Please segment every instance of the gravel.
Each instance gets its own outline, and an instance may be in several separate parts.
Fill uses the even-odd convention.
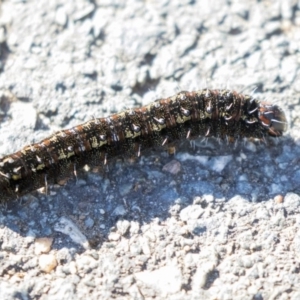
[[[245,299],[300,299],[300,170],[299,166],[300,146],[299,60],[300,38],[300,3],[294,0],[256,1],[193,1],[189,0],[125,1],[44,0],[18,1],[1,1],[0,38],[0,155],[9,154],[58,130],[79,124],[95,116],[102,117],[126,108],[144,105],[158,98],[169,96],[180,90],[229,87],[275,103],[284,108],[288,118],[289,130],[283,138],[264,141],[242,140],[233,145],[223,141],[198,139],[191,144],[185,142],[177,147],[175,155],[169,155],[160,149],[144,153],[140,159],[110,161],[108,172],[84,171],[64,186],[52,186],[48,196],[40,189],[0,208],[0,299]]]

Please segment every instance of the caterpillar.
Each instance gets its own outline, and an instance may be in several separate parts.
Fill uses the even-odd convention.
[[[192,92],[182,91],[171,97],[157,100],[143,107],[130,109],[102,118],[96,118],[75,127],[57,132],[42,141],[26,146],[21,150],[0,159],[0,202],[16,198],[40,188],[56,183],[76,175],[77,170],[83,167],[87,164],[91,166],[105,166],[110,158],[126,155],[135,155],[139,156],[142,150],[157,146],[163,146],[177,140],[195,138],[199,136],[214,136],[222,139],[226,138],[235,140],[242,137],[263,139],[267,136],[277,137],[282,135],[287,128],[287,121],[284,113],[278,106],[265,102],[260,102],[251,96],[228,90],[214,90],[206,89]]]

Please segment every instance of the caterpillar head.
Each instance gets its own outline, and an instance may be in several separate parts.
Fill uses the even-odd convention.
[[[261,102],[259,105],[259,110],[258,115],[259,121],[262,126],[268,130],[268,134],[272,136],[281,136],[287,129],[287,121],[284,112],[276,105],[271,104],[266,102]]]

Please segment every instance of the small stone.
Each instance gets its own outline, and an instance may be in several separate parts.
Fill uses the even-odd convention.
[[[187,245],[183,247],[183,249],[187,254],[191,249],[191,247]]]
[[[124,216],[126,214],[126,210],[123,205],[118,205],[114,210],[112,213],[113,216]]]
[[[121,185],[120,184],[119,189],[120,195],[123,196],[127,195],[132,189],[133,185],[132,183],[126,183]]]
[[[77,179],[76,184],[76,185],[82,187],[80,186],[85,186],[86,185],[86,181],[83,179]]]
[[[270,214],[268,210],[262,207],[257,209],[255,218],[259,220],[269,220],[270,218]]]
[[[41,270],[47,273],[49,273],[57,266],[57,262],[55,256],[51,254],[42,254],[39,258],[39,265]]]
[[[149,241],[154,242],[156,241],[156,237],[154,233],[151,231],[147,231],[144,236],[145,236],[145,239],[146,237]]]
[[[150,288],[156,290],[159,295],[164,298],[168,295],[176,293],[180,291],[183,281],[183,277],[180,269],[176,266],[166,266],[153,271],[145,271],[135,274],[134,276],[141,292],[143,294]]]
[[[170,215],[175,216],[177,216],[179,214],[181,207],[179,204],[174,204],[176,205],[171,206],[169,210]]]
[[[163,171],[170,173],[174,175],[178,174],[181,170],[181,164],[180,162],[176,160],[173,160],[171,161],[165,165],[164,164]]]
[[[63,8],[59,8],[56,12],[55,18],[55,22],[59,25],[61,25],[63,27],[66,25],[67,21],[67,16],[64,9]]]
[[[139,230],[140,230],[140,226],[138,222],[132,221],[131,220],[130,232],[133,236],[133,234],[138,234]]]
[[[284,198],[284,206],[288,214],[293,214],[299,208],[300,204],[300,196],[294,193],[288,193]]]
[[[239,262],[241,267],[250,268],[252,267],[254,263],[252,257],[248,255],[246,255],[242,257],[241,258]]]
[[[61,217],[59,221],[54,225],[54,230],[62,233],[70,237],[74,242],[79,244],[86,249],[89,249],[90,247],[89,243],[86,237],[73,222],[65,217]]]
[[[130,245],[130,251],[131,255],[135,256],[139,255],[142,251],[142,246],[140,242],[137,242]]]
[[[282,195],[278,195],[274,197],[274,202],[278,204],[283,203],[283,196]]]
[[[204,211],[200,205],[191,205],[181,210],[180,215],[180,217],[182,221],[195,220],[199,218],[203,213]]]
[[[120,239],[121,235],[118,233],[113,232],[109,234],[108,239],[111,241],[118,241]]]
[[[69,269],[71,274],[76,274],[77,273],[77,269],[76,264],[74,261],[71,261],[69,265]]]
[[[82,5],[73,16],[74,20],[77,21],[82,19],[86,17],[90,14],[95,10],[95,5],[93,3],[89,3],[91,4]]]
[[[193,199],[193,204],[196,205],[198,204],[199,205],[210,203],[211,203],[215,200],[213,195],[211,194],[206,194],[201,197],[197,196]]]
[[[20,127],[25,126],[22,124],[26,124],[26,128],[35,128],[37,120],[37,114],[36,110],[31,103],[23,103],[19,101],[17,102],[12,102],[10,111],[13,116],[12,115],[13,122],[12,126],[16,126]],[[21,95],[25,94],[26,96],[26,92],[24,92],[24,88],[20,87],[22,91],[20,93]]]
[[[94,220],[92,218],[88,217],[85,221],[85,224],[86,228],[90,229],[91,228],[94,226]]]
[[[39,238],[35,240],[35,254],[38,255],[42,254],[43,253],[47,253],[51,250],[51,246],[53,242],[53,238]]]
[[[205,202],[210,203],[214,202],[215,199],[213,195],[211,194],[204,194],[202,197],[202,198]]]
[[[142,244],[141,243],[142,248],[142,252],[146,255],[150,256],[151,254],[151,250],[148,240],[145,238],[144,237]]]
[[[193,199],[193,204],[196,205],[200,205],[203,201],[201,197],[197,196]]]
[[[130,226],[130,222],[127,220],[121,220],[123,221],[118,221],[116,225],[119,233],[122,235],[125,235],[127,232]]]
[[[194,274],[192,285],[194,290],[199,290],[199,288],[204,288],[209,280],[209,276],[211,273],[215,268],[215,264],[212,262],[208,262],[201,264],[197,269],[195,275]]]

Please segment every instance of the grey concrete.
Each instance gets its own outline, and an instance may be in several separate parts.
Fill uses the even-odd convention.
[[[289,130],[283,138],[263,143],[256,141],[239,141],[236,147],[212,139],[179,145],[175,158],[160,150],[147,152],[137,161],[112,161],[108,173],[81,172],[78,182],[71,180],[64,187],[54,186],[48,196],[38,190],[0,209],[0,299],[7,299],[255,299],[300,299],[300,187],[300,133],[300,107],[299,103],[300,81],[300,3],[292,0],[260,1],[125,0],[89,1],[54,0],[2,1],[0,24],[0,154],[5,155],[63,128],[67,128],[88,120],[94,116],[106,116],[125,108],[143,105],[158,98],[171,95],[180,90],[229,87],[247,93],[255,92],[256,97],[277,103],[285,109],[289,122]]]

